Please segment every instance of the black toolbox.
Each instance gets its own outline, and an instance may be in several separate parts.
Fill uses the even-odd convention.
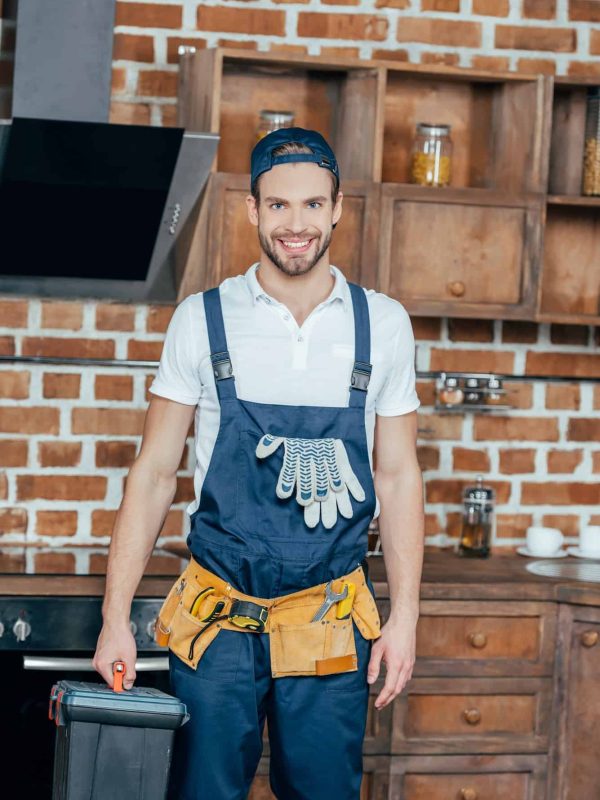
[[[185,705],[176,698],[154,688],[135,687],[125,691],[114,691],[105,684],[63,680],[54,685],[51,692],[49,716],[57,725],[52,800],[162,800],[166,797],[175,730],[189,719]]]

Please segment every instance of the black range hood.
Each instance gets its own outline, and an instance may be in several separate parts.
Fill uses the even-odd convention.
[[[17,9],[13,120],[0,120],[0,292],[42,296],[91,297],[172,301],[177,298],[176,257],[182,258],[180,238],[205,185],[217,147],[218,135],[180,129],[108,123],[115,0],[56,0],[48,4],[30,0],[20,0]]]

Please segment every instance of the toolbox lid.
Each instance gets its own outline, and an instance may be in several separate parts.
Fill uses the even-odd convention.
[[[50,700],[51,717],[55,718],[57,725],[78,721],[128,726],[167,729],[175,729],[186,723],[189,718],[186,706],[179,699],[154,688],[137,687],[121,692],[115,692],[106,685],[81,681],[61,680],[52,689]]]

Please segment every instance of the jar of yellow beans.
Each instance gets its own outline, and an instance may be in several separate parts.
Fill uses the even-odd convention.
[[[416,128],[416,132],[411,152],[410,167],[410,177],[411,183],[427,186],[441,187],[450,185],[451,176],[452,142],[450,135],[450,125],[418,122]]]

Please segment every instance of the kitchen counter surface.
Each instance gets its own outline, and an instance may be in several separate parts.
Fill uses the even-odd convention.
[[[600,607],[600,583],[534,575],[526,570],[527,563],[532,560],[518,555],[494,555],[487,559],[462,558],[452,551],[426,551],[421,587],[421,600],[449,599],[516,600],[559,601]],[[105,575],[82,575],[2,573],[0,577],[0,595],[59,596],[98,596],[104,593]],[[137,597],[164,597],[175,579],[179,565],[183,568],[186,561],[174,558],[169,573],[146,574],[136,592]],[[369,559],[370,575],[378,600],[389,597],[383,557],[372,555]],[[563,563],[584,563],[579,559],[569,557],[559,560]]]

